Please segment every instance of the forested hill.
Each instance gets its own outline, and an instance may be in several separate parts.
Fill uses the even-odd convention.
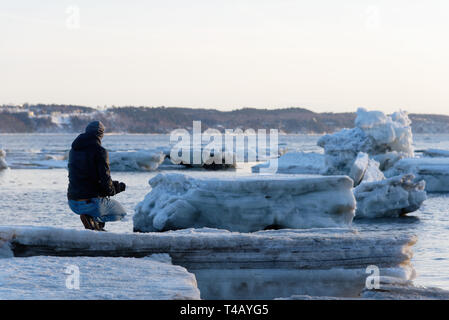
[[[30,105],[26,104],[22,106],[0,106],[0,133],[15,133],[78,132],[83,131],[87,123],[93,120],[100,120],[106,125],[108,132],[145,133],[168,133],[177,128],[191,129],[193,121],[198,120],[202,121],[202,129],[215,128],[220,130],[241,128],[266,129],[278,129],[286,133],[312,133],[319,134],[333,132],[342,128],[353,128],[355,113],[317,113],[301,108],[278,109],[274,110],[248,108],[227,112],[209,109],[172,108],[160,107],[151,108],[147,107],[113,107],[101,110],[82,106],[62,105]],[[449,133],[449,116],[439,115],[411,114],[413,132],[418,133]]]

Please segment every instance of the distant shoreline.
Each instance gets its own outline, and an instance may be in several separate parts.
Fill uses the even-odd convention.
[[[65,105],[26,104],[22,106],[4,105],[0,107],[0,133],[74,133],[81,132],[89,121],[96,120],[101,120],[111,132],[135,134],[166,134],[176,129],[182,128],[190,130],[194,121],[201,121],[203,130],[213,128],[222,131],[226,129],[278,129],[280,133],[291,134],[320,134],[331,133],[346,128],[353,128],[356,113],[318,113],[302,108],[262,109],[247,108],[230,111],[221,111],[213,109],[150,107],[113,107],[102,110],[83,106]],[[430,134],[449,133],[449,116],[445,115],[425,114],[410,114],[413,132]]]

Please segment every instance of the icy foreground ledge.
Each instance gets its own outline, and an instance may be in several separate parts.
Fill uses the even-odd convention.
[[[155,300],[200,299],[200,295],[195,276],[182,267],[172,265],[168,258],[166,262],[158,261],[151,257],[139,259],[133,258],[85,257],[60,257],[38,256],[37,257],[0,259],[0,300],[10,299],[14,300],[41,299],[49,300],[56,299],[82,300],[101,299],[144,299]],[[70,290],[66,285],[69,275],[78,271],[80,276],[79,290]],[[74,281],[69,281],[68,285],[73,287],[77,285]]]
[[[167,253],[171,256],[173,263],[195,268],[219,267],[232,269],[241,268],[243,264],[248,267],[261,269],[274,267],[311,269],[346,268],[358,267],[371,264],[376,264],[381,267],[394,267],[409,260],[412,256],[411,247],[416,241],[416,236],[400,233],[393,235],[379,231],[360,233],[352,229],[340,228],[327,228],[296,230],[291,229],[262,231],[251,233],[240,233],[208,228],[148,233],[135,233],[125,234],[92,232],[94,231],[63,229],[50,227],[0,226],[0,247],[5,257],[8,250],[10,256],[23,257],[39,255],[60,256],[90,256],[143,257],[157,253]]]
[[[245,176],[234,178],[194,178],[180,174],[160,174],[149,181],[152,189],[145,199],[136,206],[134,218],[134,230],[142,232],[147,232],[206,227],[225,229],[232,231],[247,232],[262,230],[271,226],[282,228],[302,228],[348,226],[352,222],[356,205],[352,190],[352,180],[346,176],[318,177],[287,175]]]
[[[407,174],[380,181],[363,183],[354,189],[354,193],[357,203],[356,218],[362,218],[398,217],[418,210],[427,198],[424,181],[415,182],[415,177],[411,174]]]
[[[265,163],[259,164],[252,167],[252,173],[260,173],[262,168],[272,168],[277,166],[277,170],[276,173],[283,174],[320,174],[324,169],[324,155],[316,153],[294,152],[288,152],[277,159],[272,159]]]
[[[41,255],[60,256],[98,256],[143,257],[156,253],[166,253],[170,255],[173,264],[183,266],[195,275],[203,299],[270,299],[302,294],[320,296],[358,297],[365,284],[366,268],[371,265],[379,266],[382,276],[393,276],[407,281],[414,277],[414,271],[410,264],[412,253],[411,248],[416,241],[416,237],[403,233],[393,234],[379,231],[359,233],[349,229],[321,229],[262,231],[254,233],[236,233],[223,230],[205,229],[192,229],[159,233],[137,234],[120,234],[33,227],[0,227],[0,245],[13,252],[16,257]]]
[[[390,177],[406,173],[411,173],[415,175],[416,179],[421,180],[425,180],[426,184],[426,192],[449,192],[449,158],[408,158],[401,160],[394,165],[394,167],[387,171],[385,175]]]
[[[3,170],[7,169],[8,168],[8,164],[7,164],[5,159],[6,157],[6,152],[4,150],[0,149],[0,171]]]

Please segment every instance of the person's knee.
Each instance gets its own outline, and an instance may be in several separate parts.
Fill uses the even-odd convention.
[[[126,211],[122,205],[117,201],[116,200],[112,200],[113,202],[113,206],[112,206],[114,211],[119,212],[125,215],[126,215]]]
[[[124,216],[126,215],[126,211],[122,205],[117,201],[112,199],[105,199],[104,202],[104,215],[109,215]]]

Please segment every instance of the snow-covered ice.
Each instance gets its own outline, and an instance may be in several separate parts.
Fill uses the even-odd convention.
[[[383,173],[380,171],[378,162],[369,158],[368,154],[360,152],[354,162],[349,175],[354,181],[354,195],[357,201],[356,218],[373,218],[396,217],[418,210],[427,197],[425,190],[425,181],[421,180],[415,180],[414,174],[406,174],[386,179]]]
[[[412,157],[414,154],[412,144],[413,140],[410,120],[405,112],[397,112],[390,116],[387,116],[379,111],[367,111],[361,108],[357,112],[357,117],[355,121],[356,128],[350,129],[344,129],[334,134],[324,136],[318,141],[318,145],[324,149],[325,153],[326,174],[349,174],[353,164],[359,153],[363,152],[380,162],[380,167],[384,168],[383,157],[375,158],[376,155],[384,155],[391,152],[395,152],[399,157]],[[384,159],[391,161],[391,157]]]
[[[354,186],[355,186],[359,185],[363,178],[365,174],[368,167],[369,161],[369,155],[365,153],[361,152],[357,155],[357,156],[350,170],[349,175],[354,182]]]
[[[379,162],[376,161],[370,158],[368,162],[368,166],[367,167],[364,175],[361,182],[363,183],[367,183],[372,182],[381,181],[385,179],[384,173],[380,170],[379,166]]]
[[[364,151],[364,146],[368,144],[368,138],[361,128],[356,128],[354,129],[344,129],[331,135],[325,135],[318,140],[318,146],[324,148],[325,156],[325,167],[326,173],[330,175],[335,174],[349,174],[351,168],[359,152]]]
[[[25,300],[30,299],[61,300],[128,299],[171,300],[183,299],[196,300],[201,299],[195,276],[182,267],[173,265],[168,261],[163,263],[159,257],[136,258],[110,257],[68,257],[34,256],[36,257],[0,259],[0,300]],[[79,282],[75,276],[79,275]]]
[[[277,159],[272,159],[265,163],[259,164],[252,167],[252,172],[257,173],[261,172],[261,168],[269,168],[277,166],[277,170],[276,173],[283,174],[321,174],[324,168],[324,155],[316,153],[308,152],[310,153],[302,152],[288,152],[283,155]]]
[[[346,226],[351,223],[354,215],[355,201],[352,191],[352,180],[345,176],[338,176],[326,177],[291,175],[241,176],[237,178],[195,178],[180,174],[160,174],[149,181],[152,191],[135,207],[134,224],[135,231],[147,232],[191,228],[211,227],[243,232],[251,232],[261,230],[271,226],[282,228],[301,228]]]
[[[0,227],[0,243],[9,244],[16,257],[23,257],[39,255],[66,256],[92,256],[143,257],[157,253],[166,253],[170,255],[173,264],[182,266],[195,275],[203,299],[270,299],[301,294],[320,296],[330,295],[344,297],[353,297],[359,295],[365,284],[367,267],[371,265],[378,266],[382,275],[398,277],[407,281],[414,277],[414,271],[410,263],[412,255],[412,247],[416,241],[416,236],[401,232],[369,231],[361,233],[350,229],[340,228],[260,231],[255,233],[239,233],[213,229],[191,229],[159,233],[129,234],[100,233],[86,230],[81,231],[44,227]]]
[[[401,159],[415,156],[412,145],[413,141],[410,120],[405,112],[397,112],[389,116],[379,111],[373,111],[369,112],[364,109],[358,109],[355,123],[356,127],[352,129],[346,129],[331,135],[327,135],[318,140],[318,145],[324,148],[325,152],[326,174],[348,174],[354,181],[354,192],[357,202],[356,217],[367,217],[372,218],[397,216],[416,211],[426,199],[425,183],[417,171],[410,168],[403,170],[394,170],[401,163],[410,159]],[[388,169],[389,174],[381,172]],[[386,175],[391,179],[385,179]]]
[[[395,163],[404,158],[404,154],[400,153],[396,151],[392,151],[382,154],[378,154],[373,156],[372,158],[379,163],[379,169],[383,172],[393,167]]]
[[[379,163],[376,161],[370,158],[368,154],[360,152],[354,162],[349,173],[349,177],[353,178],[354,186],[358,186],[361,183],[380,181],[385,179],[385,176],[379,168]]]
[[[354,194],[357,201],[356,218],[362,218],[396,217],[418,210],[422,204],[427,198],[425,190],[425,181],[415,182],[415,178],[411,173],[406,175],[398,176],[385,180],[374,182],[369,182],[363,183],[354,189]]]
[[[411,247],[416,240],[415,236],[399,232],[395,235],[380,231],[369,231],[361,233],[349,228],[324,228],[269,230],[252,233],[240,233],[208,228],[146,233],[104,233],[85,230],[77,230],[48,227],[0,226],[0,246],[8,245],[16,257],[25,257],[38,255],[71,256],[106,256],[143,257],[157,253],[168,253],[174,264],[198,268],[208,266],[227,268],[239,268],[244,264],[252,268],[265,268],[270,267],[318,269],[334,267],[345,268],[377,262],[380,267],[394,267],[412,257]]]
[[[153,171],[157,170],[159,166],[165,159],[166,155],[163,151],[159,150],[143,150],[139,151],[119,152],[109,152],[109,158],[111,171]]]
[[[389,170],[385,172],[386,177],[390,177],[402,174],[411,173],[415,175],[416,179],[421,180],[425,180],[426,184],[426,191],[430,193],[435,192],[449,192],[449,158],[407,158],[399,161]]]
[[[442,150],[429,150],[423,152],[424,158],[415,158],[412,144],[413,140],[411,128],[411,122],[406,113],[398,111],[389,117],[378,111],[369,112],[364,109],[358,109],[355,123],[356,127],[352,129],[346,129],[331,135],[324,136],[318,141],[318,145],[324,148],[325,154],[326,174],[347,174],[355,181],[355,186],[360,182],[372,182],[382,180],[382,170],[386,177],[390,178],[406,174],[414,174],[418,185],[422,179],[426,181],[426,192],[449,192],[449,152]],[[386,185],[397,183],[394,181],[382,183]],[[372,187],[376,188],[380,184],[373,184]],[[362,175],[367,178],[362,181]],[[401,201],[396,201],[397,207]],[[368,190],[369,186],[362,187]],[[393,197],[390,201],[395,201]],[[423,198],[419,195],[418,199]]]
[[[8,165],[5,159],[6,157],[6,152],[4,150],[0,149],[0,171],[3,170],[7,169],[8,167]]]

